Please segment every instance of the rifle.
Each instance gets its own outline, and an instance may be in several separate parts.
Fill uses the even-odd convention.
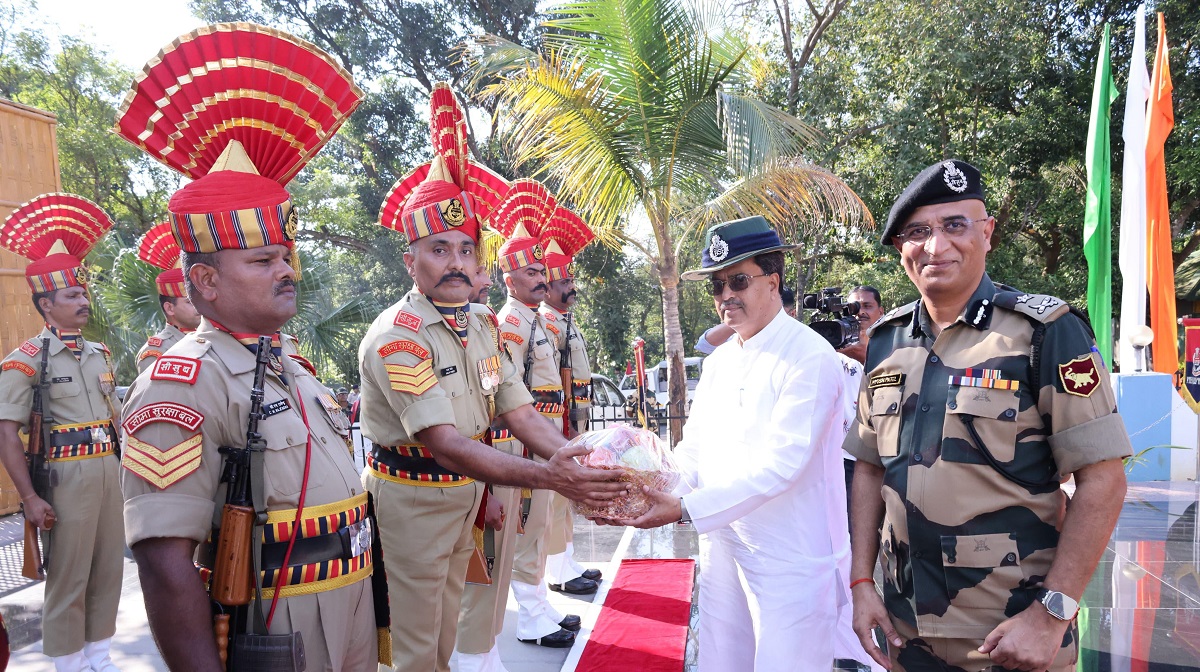
[[[564,437],[570,439],[573,433],[576,410],[576,403],[573,391],[573,368],[571,362],[571,351],[569,342],[571,337],[571,313],[567,312],[566,317],[565,332],[562,339],[559,352],[560,356],[560,378],[563,390],[564,400],[563,433]]]
[[[48,498],[50,485],[50,472],[46,459],[46,451],[50,441],[50,427],[54,425],[54,420],[45,416],[43,398],[50,384],[47,376],[49,343],[49,338],[43,338],[42,342],[39,383],[34,388],[33,401],[29,423],[29,436],[27,453],[30,480],[36,495],[44,500]],[[45,580],[45,569],[48,564],[48,547],[44,557],[40,546],[38,528],[26,518],[24,530],[24,545],[22,571],[22,576],[32,580]],[[47,521],[48,529],[53,525],[52,521]]]
[[[235,637],[244,630],[249,605],[253,596],[255,583],[253,574],[252,537],[256,521],[251,484],[251,456],[254,451],[265,451],[266,442],[258,431],[258,423],[263,417],[264,381],[271,350],[270,336],[260,336],[252,388],[245,447],[240,449],[222,445],[218,452],[224,456],[223,470],[220,481],[227,485],[226,501],[223,505],[211,580],[211,595],[213,600],[224,607],[234,607],[231,614],[221,614],[216,617],[215,630],[219,643],[228,643],[228,632]],[[221,646],[220,652],[223,662],[227,656],[227,649]]]

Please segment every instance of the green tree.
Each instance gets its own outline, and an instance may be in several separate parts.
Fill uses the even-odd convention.
[[[803,158],[816,135],[808,125],[749,94],[747,47],[738,37],[718,29],[722,18],[715,2],[694,6],[675,0],[614,0],[568,4],[550,10],[541,51],[536,53],[493,35],[479,41],[472,74],[477,79],[499,76],[500,80],[484,89],[484,98],[496,101],[505,120],[504,133],[518,167],[532,165],[555,184],[606,242],[634,247],[651,263],[663,295],[662,313],[672,404],[682,410],[686,392],[683,366],[684,342],[680,319],[680,246],[697,239],[686,234],[713,222],[759,212],[776,221],[843,222],[852,226],[870,218],[858,197],[834,175]],[[628,232],[630,218],[645,218],[653,238],[648,242]],[[680,437],[678,424],[671,434]]]

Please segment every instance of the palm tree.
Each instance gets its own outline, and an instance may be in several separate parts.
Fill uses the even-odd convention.
[[[805,160],[803,152],[815,142],[818,132],[794,117],[747,94],[750,78],[746,44],[737,36],[724,31],[718,1],[689,4],[684,0],[593,0],[565,4],[550,11],[540,53],[494,36],[482,36],[468,52],[469,77],[487,103],[495,103],[503,116],[501,131],[518,167],[530,168],[557,186],[560,198],[573,204],[606,244],[636,248],[652,262],[662,288],[672,416],[681,416],[686,393],[679,311],[679,249],[692,233],[711,223],[762,213],[794,241],[824,228],[852,229],[872,220],[863,203],[837,176]],[[654,235],[650,242],[629,234],[628,223],[644,219]],[[681,420],[671,424],[672,438],[680,437]]]

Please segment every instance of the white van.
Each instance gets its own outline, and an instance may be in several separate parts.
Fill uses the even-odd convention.
[[[646,371],[646,379],[647,392],[652,395],[655,403],[662,408],[669,402],[669,392],[667,383],[668,373],[668,362],[664,360]],[[689,408],[702,371],[704,357],[684,357],[687,387],[687,399]],[[636,394],[636,376],[632,374],[626,374],[622,380],[619,387],[627,400],[632,399]]]

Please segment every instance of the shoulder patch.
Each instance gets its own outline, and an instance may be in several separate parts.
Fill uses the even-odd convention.
[[[298,363],[302,367],[315,377],[317,373],[315,366],[306,358],[296,353],[289,353],[288,356]]]
[[[167,488],[195,471],[200,465],[203,449],[203,434],[197,434],[171,447],[164,450],[127,434],[124,444],[121,462],[123,467],[160,489]]]
[[[423,319],[418,315],[402,310],[398,312],[394,321],[394,325],[398,326],[402,326],[416,332],[420,329]]]
[[[1064,391],[1074,396],[1088,397],[1097,389],[1101,381],[1101,377],[1096,365],[1093,353],[1088,353],[1066,363],[1058,365],[1058,371]]]
[[[559,329],[555,325],[551,324],[546,324],[545,327],[556,336],[559,336],[561,333]]]
[[[1024,315],[1039,322],[1047,323],[1056,319],[1069,310],[1068,303],[1054,296],[1005,291],[1001,291],[996,293],[993,299],[994,304],[1001,307]]]
[[[163,339],[157,336],[154,336],[147,339],[147,344],[152,347],[162,347]]]
[[[399,392],[412,394],[416,396],[423,394],[434,386],[437,381],[433,371],[433,359],[424,359],[413,366],[408,366],[393,364],[384,364],[389,378],[389,383],[392,389]]]
[[[154,358],[161,357],[163,353],[160,351],[151,349],[143,352],[137,359],[139,362],[147,358],[154,357]]]
[[[501,341],[512,341],[519,345],[523,345],[524,341],[523,337],[513,333],[509,332],[501,332]]]
[[[9,360],[0,365],[0,370],[6,371],[15,369],[30,377],[36,376],[36,370],[31,366],[23,362],[15,360]]]
[[[505,322],[506,322],[515,326],[521,326],[521,320],[514,314],[509,313],[505,318]]]
[[[152,368],[151,380],[158,380],[178,382],[194,385],[198,377],[201,364],[200,360],[178,356],[161,356]]]
[[[385,358],[391,355],[403,352],[411,353],[419,358],[424,359],[429,358],[430,352],[418,343],[408,340],[395,340],[385,344],[378,349],[378,353],[381,358]]]
[[[40,345],[36,343],[32,340],[28,340],[21,345],[19,349],[21,352],[31,357],[35,357],[40,351]]]
[[[191,431],[197,430],[205,418],[202,414],[184,405],[172,402],[158,402],[145,405],[126,417],[122,425],[127,435],[132,435],[146,425],[158,422],[165,422],[177,425]]]
[[[546,319],[552,322],[558,321],[558,316],[554,312],[547,310],[542,311],[542,316]]]

